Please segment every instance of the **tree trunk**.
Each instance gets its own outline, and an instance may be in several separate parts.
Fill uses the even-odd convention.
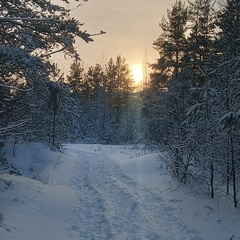
[[[228,157],[227,162],[227,180],[226,178],[227,182],[226,180],[227,188],[227,195],[229,195],[230,185],[230,159],[228,155],[227,159]],[[229,144],[228,147],[229,149]]]
[[[229,138],[230,142],[230,148],[231,146],[230,150],[231,158],[232,171],[232,175],[233,189],[233,197],[234,207],[237,207],[238,206],[237,195],[237,191],[236,174],[235,166],[234,149],[234,144],[233,140],[232,131],[230,131],[229,134],[230,140]]]
[[[56,135],[55,137],[56,133],[56,113],[54,110],[53,115],[53,126],[52,141],[52,145],[55,146],[55,141]]]
[[[214,198],[214,166],[213,157],[212,157],[210,165],[211,176],[210,179],[210,184],[211,198]]]

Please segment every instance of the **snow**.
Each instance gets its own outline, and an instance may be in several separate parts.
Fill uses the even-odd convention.
[[[76,144],[67,144],[63,152],[53,152],[43,145],[36,143],[17,145],[15,157],[11,156],[13,151],[11,146],[5,147],[6,157],[10,163],[15,165],[22,174],[21,176],[5,174],[0,175],[0,233],[0,240],[51,240],[56,239],[60,240],[99,239],[140,239],[181,240],[219,240],[240,239],[240,210],[234,208],[232,203],[224,199],[211,199],[206,196],[195,196],[189,186],[178,186],[171,178],[164,163],[158,157],[156,153],[145,152],[141,147],[131,146],[123,146]]]

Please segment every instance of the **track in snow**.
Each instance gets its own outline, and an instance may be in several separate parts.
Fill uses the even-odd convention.
[[[201,240],[197,232],[183,224],[181,220],[176,218],[173,214],[173,209],[165,204],[163,199],[154,193],[144,185],[137,183],[123,173],[120,168],[114,161],[109,158],[107,154],[101,151],[89,152],[68,148],[68,151],[74,154],[76,158],[76,163],[71,184],[76,190],[76,196],[75,217],[74,222],[71,227],[77,239],[97,239],[102,240],[119,239],[123,239],[172,240]]]

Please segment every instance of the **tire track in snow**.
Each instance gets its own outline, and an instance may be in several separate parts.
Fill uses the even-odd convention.
[[[201,240],[196,231],[190,229],[182,223],[182,221],[173,216],[173,209],[164,204],[163,199],[149,190],[146,186],[136,183],[122,172],[119,166],[104,153],[100,151],[95,153],[83,152],[69,149],[69,151],[74,152],[78,155],[74,172],[73,184],[77,189],[78,194],[76,204],[76,215],[75,224],[71,227],[80,239],[123,239],[176,240]]]
[[[75,171],[75,177],[73,181],[73,185],[77,187],[79,194],[77,197],[76,208],[76,215],[75,224],[71,226],[73,230],[78,233],[77,235],[82,239],[105,239],[107,240],[112,238],[112,235],[110,229],[109,223],[104,214],[105,209],[104,208],[103,198],[96,188],[92,185],[91,180],[89,177],[89,169],[90,171],[89,160],[91,159],[82,159],[79,155],[79,160],[76,166]]]

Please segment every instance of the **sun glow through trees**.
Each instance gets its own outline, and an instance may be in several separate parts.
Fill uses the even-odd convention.
[[[143,72],[142,65],[140,64],[134,64],[132,67],[132,72],[133,78],[135,83],[138,84],[142,81],[143,77]]]

